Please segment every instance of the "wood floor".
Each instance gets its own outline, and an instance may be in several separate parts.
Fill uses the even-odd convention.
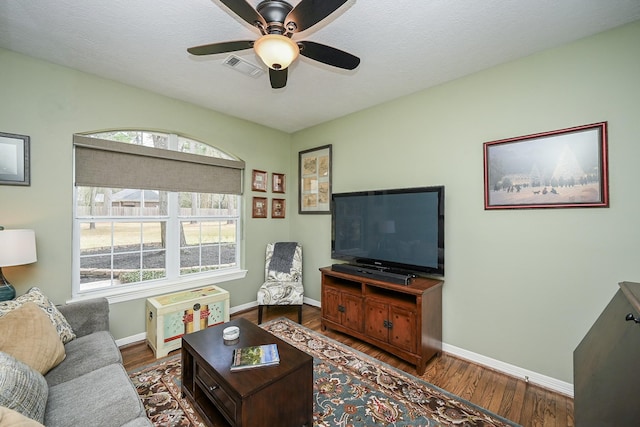
[[[573,411],[573,400],[566,396],[486,368],[448,354],[443,354],[431,360],[427,366],[426,372],[420,378],[515,422],[527,427],[532,426],[556,427],[574,426]],[[415,367],[366,343],[343,334],[327,330],[324,334],[329,337],[341,342],[406,372],[416,376]],[[155,361],[153,353],[145,343],[135,343],[121,348],[125,367],[129,370]],[[320,308],[305,305],[303,311],[303,325],[313,330],[320,332]],[[263,321],[285,316],[297,322],[297,310],[287,307],[266,309]],[[257,309],[233,314],[231,318],[242,317],[257,323]],[[179,350],[175,350],[172,354],[177,354]]]

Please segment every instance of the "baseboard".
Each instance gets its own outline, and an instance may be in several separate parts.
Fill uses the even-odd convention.
[[[321,303],[319,301],[315,300],[305,297],[303,301],[305,305],[306,304],[317,307],[321,307]]]
[[[494,359],[451,345],[443,343],[442,351],[499,372],[518,378],[573,398],[574,393],[573,388],[573,384],[562,381]],[[146,332],[142,332],[131,336],[116,340],[116,344],[120,347],[126,345],[146,340]],[[232,314],[257,307],[257,302],[255,301],[243,305],[235,306],[230,308],[230,314]],[[319,301],[305,297],[303,303],[313,306],[318,307],[322,306]]]
[[[518,378],[573,398],[574,393],[573,384],[562,381],[528,370],[494,359],[451,345],[443,343],[442,351],[455,356],[486,367],[513,377]]]
[[[146,340],[146,332],[142,332],[131,336],[120,339],[117,339],[116,342],[117,346],[120,347],[130,344],[141,342]]]

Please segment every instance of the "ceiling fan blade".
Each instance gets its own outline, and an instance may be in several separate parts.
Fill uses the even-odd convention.
[[[301,47],[300,54],[311,59],[336,67],[349,70],[355,69],[360,64],[360,59],[353,55],[338,49],[325,45],[309,41],[301,41],[297,43]]]
[[[220,0],[221,2],[237,15],[251,25],[256,27],[256,21],[266,26],[266,24],[262,16],[248,3],[244,0]]]
[[[249,49],[253,47],[254,41],[230,41],[226,42],[216,43],[192,47],[187,49],[188,52],[194,55],[208,55],[236,51],[240,50]]]
[[[286,86],[288,73],[288,68],[281,70],[274,70],[269,67],[269,75],[270,79],[271,87],[275,89],[283,88]]]
[[[297,28],[292,32],[298,32],[303,31],[319,22],[328,16],[349,0],[301,0],[288,15],[285,21],[285,24],[291,21],[295,22]]]

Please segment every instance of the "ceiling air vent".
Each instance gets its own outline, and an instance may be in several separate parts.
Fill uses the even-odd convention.
[[[256,65],[249,62],[241,58],[234,55],[230,55],[224,60],[223,64],[236,70],[248,76],[256,78],[260,76],[264,73],[264,70]]]

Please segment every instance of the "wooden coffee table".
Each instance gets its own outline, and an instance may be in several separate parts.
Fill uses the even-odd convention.
[[[182,392],[203,418],[207,425],[218,426],[253,427],[268,426],[290,427],[313,426],[313,358],[245,319],[241,318],[216,326],[183,336],[182,353]],[[231,372],[230,367],[234,348],[266,344],[277,343],[281,363],[277,366],[263,367]],[[240,337],[237,343],[230,345],[223,343],[222,330],[229,326],[238,326],[240,330]]]

